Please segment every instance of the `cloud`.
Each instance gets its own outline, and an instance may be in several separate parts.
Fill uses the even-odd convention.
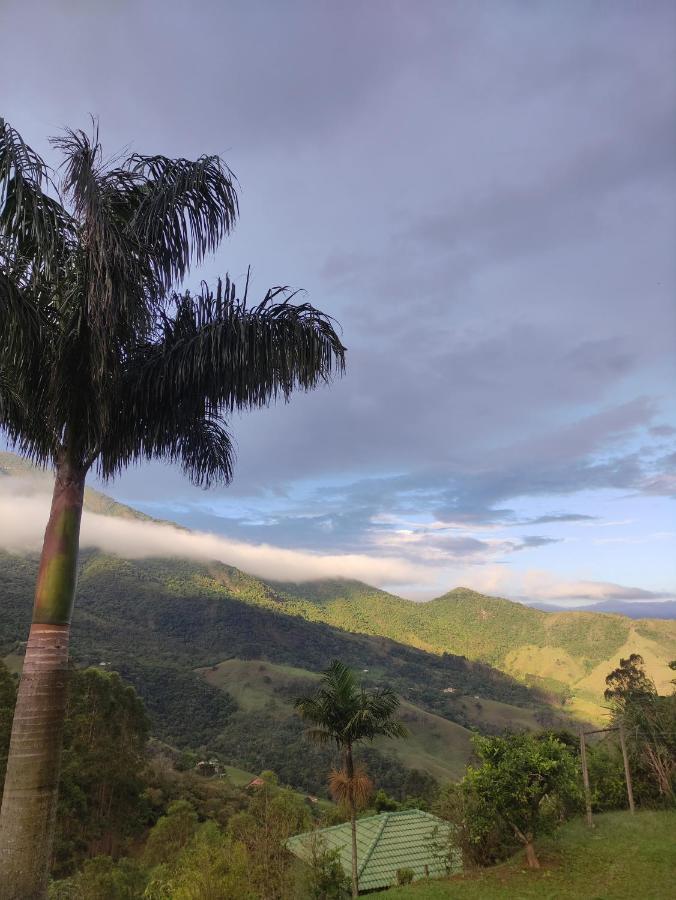
[[[348,577],[382,585],[398,585],[430,581],[430,574],[425,568],[405,560],[385,557],[379,558],[360,553],[346,554],[324,554],[308,551],[283,549],[266,544],[250,544],[207,533],[190,532],[168,525],[100,515],[85,511],[82,522],[81,547],[96,547],[104,552],[130,558],[179,556],[202,560],[218,560],[264,578],[299,581],[330,577]],[[12,552],[38,551],[41,547],[49,511],[50,495],[38,493],[25,494],[13,479],[7,479],[11,486],[1,485],[0,502],[0,546]]]
[[[530,519],[521,524],[546,524],[569,523],[591,522],[597,520],[598,517],[586,514],[567,514],[557,514],[545,515]]]
[[[525,602],[537,601],[554,603],[559,601],[573,605],[610,600],[654,600],[671,599],[675,593],[666,591],[652,591],[633,586],[623,585],[611,582],[590,580],[579,580],[560,578],[548,572],[534,569],[523,571],[507,570],[503,567],[493,567],[480,570],[469,570],[460,576],[469,587],[479,591],[503,596]]]

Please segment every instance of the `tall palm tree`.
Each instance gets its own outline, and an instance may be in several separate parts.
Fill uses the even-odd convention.
[[[357,684],[354,673],[340,661],[334,660],[323,675],[321,685],[314,695],[295,699],[295,707],[301,717],[312,725],[307,732],[309,738],[319,743],[335,742],[343,757],[343,770],[331,774],[331,786],[335,794],[347,804],[350,817],[352,845],[352,896],[358,896],[358,876],[356,814],[360,801],[364,799],[368,786],[363,768],[354,764],[353,749],[356,744],[382,736],[393,738],[407,736],[407,729],[394,717],[399,706],[399,698],[390,688],[368,690]]]
[[[91,469],[107,480],[135,461],[158,458],[177,463],[194,483],[205,486],[232,478],[233,448],[224,417],[236,410],[262,406],[297,389],[311,389],[344,367],[344,348],[329,318],[306,302],[298,303],[286,288],[272,288],[258,305],[247,304],[248,282],[240,299],[228,277],[212,291],[203,283],[199,293],[178,292],[186,274],[220,243],[236,222],[238,204],[234,176],[218,156],[203,156],[195,161],[134,154],[122,159],[104,160],[95,124],[92,135],[70,129],[52,142],[65,158],[57,173],[0,117],[0,428],[19,452],[39,465],[55,469],[54,493],[38,573],[33,616],[15,714],[0,821],[0,882],[3,899],[44,897],[53,834],[67,678],[69,626],[73,607],[84,484]]]

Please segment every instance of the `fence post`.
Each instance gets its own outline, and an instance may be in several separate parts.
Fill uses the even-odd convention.
[[[620,723],[619,728],[619,733],[624,765],[626,784],[630,811],[633,815],[635,811],[632,784],[632,780],[629,763],[623,724]]]
[[[593,828],[592,813],[591,799],[587,761],[585,735],[582,726],[580,729],[580,749],[582,769],[585,800],[586,812],[586,820],[589,828]]]

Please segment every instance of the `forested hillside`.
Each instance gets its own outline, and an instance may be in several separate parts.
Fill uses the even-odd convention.
[[[560,723],[563,711],[553,697],[525,685],[487,665],[448,654],[434,654],[385,638],[350,633],[329,625],[300,618],[271,587],[228,566],[198,564],[183,560],[124,560],[86,551],[81,558],[78,594],[73,625],[73,658],[77,664],[116,669],[137,688],[147,707],[156,734],[175,746],[215,748],[231,761],[248,769],[274,768],[287,782],[318,791],[324,782],[326,752],[306,747],[301,722],[277,701],[288,704],[288,686],[281,685],[285,700],[271,684],[261,702],[252,705],[241,695],[239,679],[214,679],[211,675],[228,659],[231,672],[237,660],[251,676],[260,664],[299,668],[307,679],[337,657],[359,670],[365,683],[388,682],[405,700],[418,752],[397,759],[372,750],[368,764],[391,790],[406,777],[406,765],[448,778],[460,772],[470,753],[468,727],[496,733],[512,722],[521,727]],[[0,654],[17,666],[28,627],[37,558],[0,553],[0,580],[3,585],[3,616],[0,625]]]
[[[649,673],[660,689],[666,690],[672,676],[667,664],[676,654],[676,622],[672,620],[635,620],[624,616],[582,611],[547,612],[504,599],[489,597],[464,588],[457,588],[427,603],[413,603],[356,581],[334,580],[298,584],[274,584],[275,588],[299,615],[363,633],[384,635],[434,653],[448,652],[487,662],[526,683],[558,695],[582,715],[593,716],[600,714],[605,675],[620,657],[635,651],[643,655]]]

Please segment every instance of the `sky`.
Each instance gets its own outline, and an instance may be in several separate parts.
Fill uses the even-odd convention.
[[[676,6],[671,2],[512,2],[261,0],[190,3],[113,0],[0,0],[0,113],[55,164],[47,139],[64,125],[87,128],[90,114],[98,115],[104,148],[191,157],[219,152],[238,175],[242,216],[235,233],[185,284],[253,271],[254,292],[280,283],[305,288],[312,303],[338,319],[348,351],[346,375],[330,386],[230,421],[238,451],[232,485],[202,492],[161,462],[134,468],[102,488],[121,501],[199,531],[210,550],[251,571],[276,568],[293,578],[352,575],[417,600],[463,585],[508,597],[576,605],[602,599],[656,599],[676,596],[676,35]]]

